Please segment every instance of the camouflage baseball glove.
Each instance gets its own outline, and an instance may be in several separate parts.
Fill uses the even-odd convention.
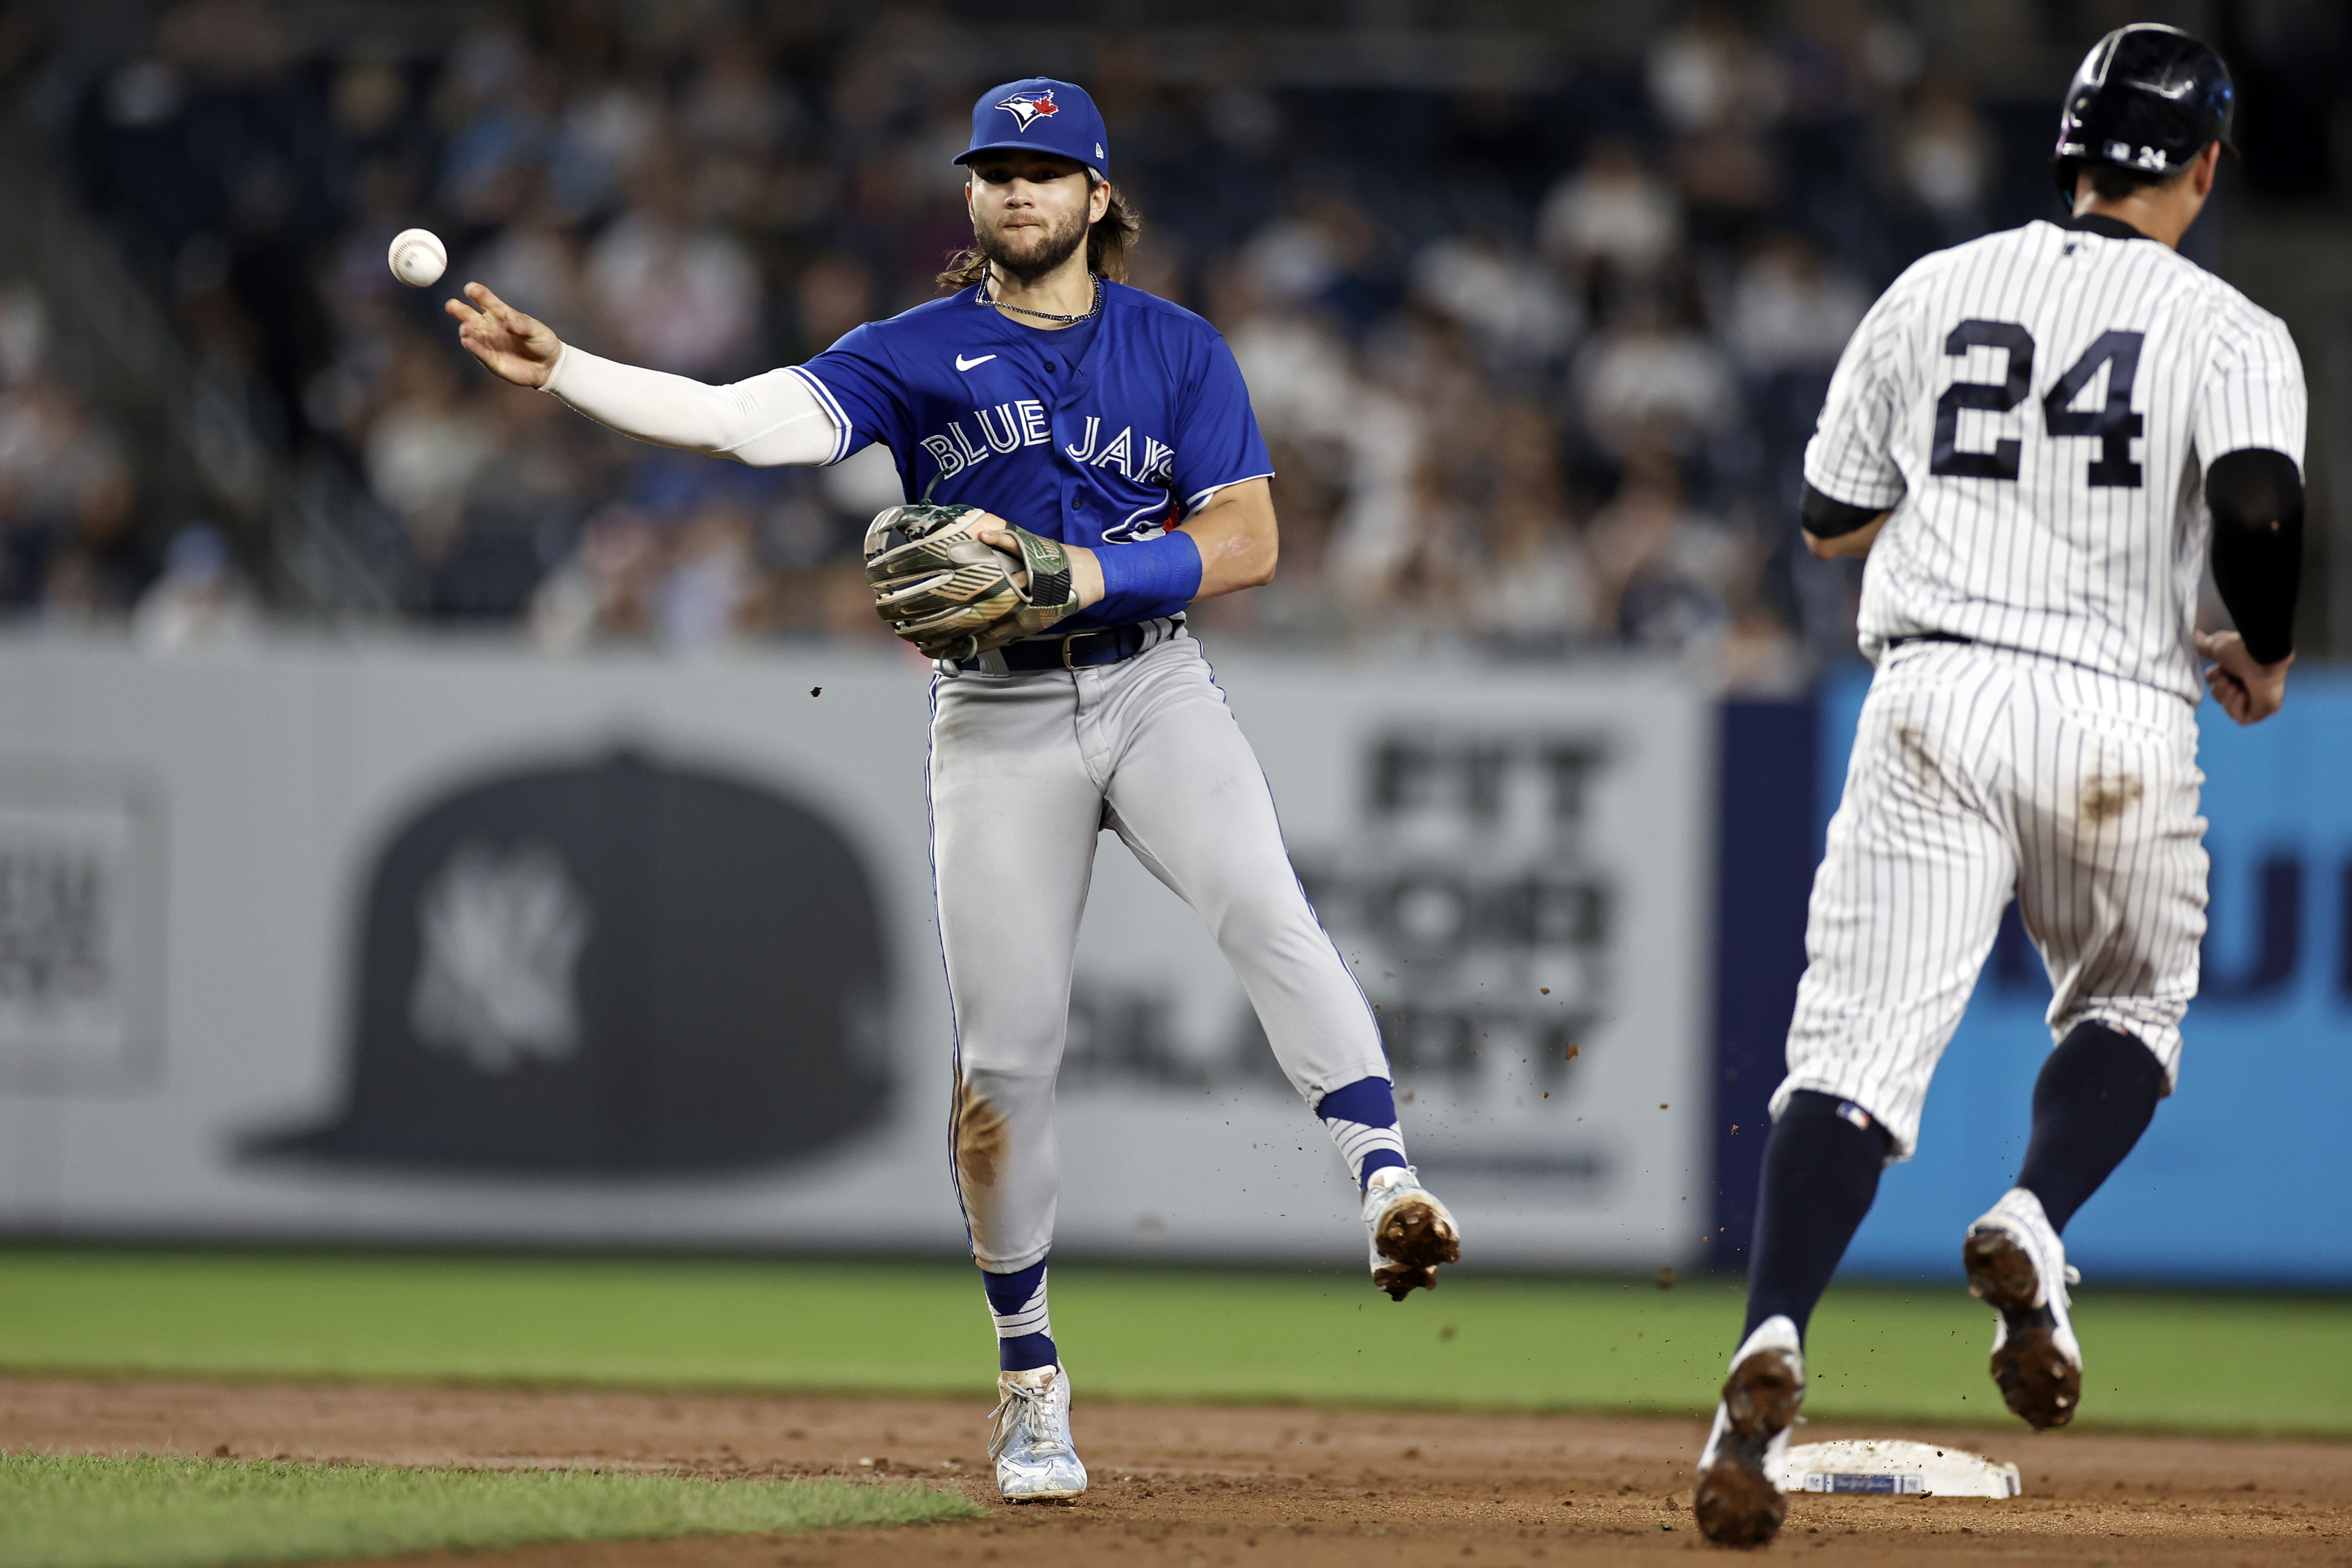
[[[1061,544],[1007,523],[1001,526],[1020,543],[1019,556],[986,544],[977,536],[984,513],[970,506],[911,503],[887,509],[876,516],[864,540],[866,573],[877,612],[895,633],[931,658],[969,658],[1051,626],[1078,608],[1067,552]],[[1025,570],[1025,587],[1013,580]]]

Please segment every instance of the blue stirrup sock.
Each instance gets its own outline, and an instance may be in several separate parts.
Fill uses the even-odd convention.
[[[1203,569],[1198,544],[1180,530],[1171,530],[1160,539],[1097,547],[1096,553],[1104,577],[1105,597],[1089,610],[1105,626],[1115,626],[1178,613],[1198,595]]]
[[[2162,1063],[2142,1042],[2104,1025],[2086,1021],[2072,1030],[2045,1060],[2033,1092],[2032,1131],[2017,1184],[2036,1194],[2053,1230],[2062,1231],[2076,1211],[2122,1162],[2149,1125],[2168,1086]]]
[[[1773,1126],[1767,1139],[1749,1263],[1749,1295],[1743,1340],[1771,1316],[1790,1318],[1801,1338],[1847,1246],[1872,1205],[1882,1170],[1893,1149],[1893,1139],[1873,1117],[1853,1103],[1815,1090],[1798,1090]]]
[[[1058,1364],[1057,1351],[1051,1335],[1046,1288],[1046,1262],[1041,1261],[1009,1275],[982,1270],[983,1286],[1000,1347],[1000,1370],[1006,1372],[1029,1371]]]
[[[1405,1167],[1407,1163],[1391,1081],[1373,1076],[1355,1081],[1326,1095],[1317,1105],[1317,1113],[1362,1190],[1376,1171],[1388,1167]]]

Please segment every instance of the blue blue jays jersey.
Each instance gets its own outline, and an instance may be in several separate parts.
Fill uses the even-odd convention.
[[[979,301],[977,286],[857,329],[798,369],[843,432],[833,462],[877,441],[895,454],[907,498],[976,506],[1048,538],[1099,549],[1159,537],[1221,487],[1273,472],[1240,371],[1222,336],[1202,317],[1143,291],[1105,281],[1102,314],[1087,325],[1050,331],[1022,325]],[[1062,623],[1073,628],[1097,624],[1091,611]]]

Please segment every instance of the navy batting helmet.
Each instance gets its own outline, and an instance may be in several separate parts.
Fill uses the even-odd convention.
[[[2235,153],[2230,141],[2235,93],[2227,65],[2215,51],[2186,33],[2168,26],[2143,23],[2120,27],[2105,35],[2085,57],[2068,88],[2053,161],[2053,176],[2063,196],[2073,199],[2078,168],[2085,163],[2104,163],[2160,178],[2178,174],[2214,142]]]

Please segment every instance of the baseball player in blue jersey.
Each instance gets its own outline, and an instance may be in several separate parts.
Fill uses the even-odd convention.
[[[1362,1192],[1374,1283],[1399,1300],[1459,1256],[1455,1222],[1407,1164],[1377,1023],[1293,875],[1263,773],[1185,624],[1188,604],[1268,582],[1278,550],[1268,461],[1234,358],[1206,321],[1118,281],[1137,225],[1108,180],[1108,134],[1088,95],[1068,82],[1033,78],[991,89],[975,103],[966,191],[975,245],[940,276],[947,296],[853,331],[809,363],[721,388],[597,359],[472,284],[449,307],[465,345],[491,370],[634,437],[760,465],[835,462],[875,441],[894,454],[909,502],[876,518],[866,550],[878,610],[898,633],[935,659],[929,781],[935,889],[955,1027],[956,1094],[950,1126],[955,1187],[1000,1343],[1000,1394],[991,1447],[1007,1499],[1074,1498],[1087,1483],[1070,1436],[1069,1387],[1048,1321],[1045,1274],[1060,1180],[1054,1117],[1076,943],[1098,834],[1108,829],[1205,921],[1249,994],[1283,1070],[1330,1133]]]

